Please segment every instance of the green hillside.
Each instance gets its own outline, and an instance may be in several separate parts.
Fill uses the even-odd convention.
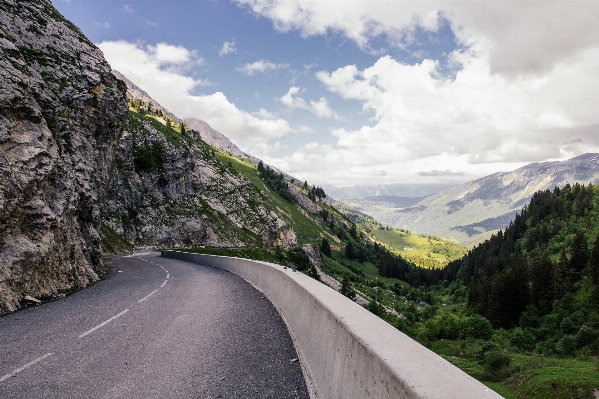
[[[453,241],[434,236],[413,233],[407,230],[382,225],[379,221],[368,215],[358,211],[344,203],[337,201],[331,201],[335,206],[352,221],[361,227],[362,230],[370,235],[380,243],[385,245],[395,254],[413,263],[418,266],[426,268],[443,268],[450,262],[460,258],[467,253],[467,249]]]
[[[408,332],[469,374],[484,381],[506,397],[523,398],[593,398],[599,383],[599,191],[595,186],[575,185],[537,192],[509,226],[471,250],[464,258],[450,263],[444,271],[445,277],[451,285],[467,292],[467,300],[457,310],[456,317],[442,312]],[[463,327],[459,327],[452,333],[451,326],[459,326],[461,317],[474,314],[486,322],[487,335],[477,340],[462,340]]]
[[[371,231],[378,241],[389,246],[395,253],[419,266],[429,268],[440,268],[444,267],[450,262],[460,258],[467,253],[467,249],[453,242],[438,237],[415,234],[405,230],[381,226],[377,229]]]

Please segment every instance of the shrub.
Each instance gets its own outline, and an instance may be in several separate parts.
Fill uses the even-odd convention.
[[[593,332],[591,328],[585,325],[583,325],[579,330],[577,333],[575,338],[577,347],[581,347],[586,345],[592,342],[594,338],[594,336]]]
[[[480,315],[474,315],[472,316],[468,316],[463,319],[463,325],[462,329],[463,333],[466,338],[490,339],[493,334],[493,329],[491,323],[484,317]]]
[[[439,319],[438,323],[440,331],[440,337],[447,339],[457,339],[460,334],[460,321],[459,317],[452,313],[443,313]]]
[[[556,346],[556,350],[558,354],[565,357],[569,357],[575,355],[576,343],[576,338],[574,335],[566,334],[557,342]]]
[[[155,169],[156,165],[152,150],[142,147],[135,147],[134,150],[134,164],[136,171],[140,171],[149,172]]]
[[[517,348],[522,351],[531,351],[535,349],[536,340],[533,334],[529,330],[520,328],[521,327],[517,327],[512,330],[510,339],[510,343]]]
[[[498,382],[502,381],[511,375],[510,367],[511,361],[511,357],[507,352],[496,350],[492,350],[485,353],[483,361],[484,371],[482,377],[483,380]]]
[[[308,256],[304,250],[300,247],[294,247],[288,251],[287,255],[287,259],[297,267],[301,271],[306,271],[310,269],[312,265]]]

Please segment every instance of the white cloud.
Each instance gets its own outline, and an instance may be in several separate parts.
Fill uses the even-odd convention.
[[[380,0],[341,2],[336,0],[235,0],[238,4],[272,20],[276,29],[283,31],[298,30],[304,36],[323,35],[330,31],[342,33],[368,51],[371,38],[385,34],[390,45],[403,48],[413,42],[415,26],[419,26],[431,32],[438,31],[440,17],[448,19],[453,30],[463,44],[485,41],[491,50],[490,59],[490,71],[510,74],[547,72],[562,61],[599,46],[599,2],[582,0],[564,1],[559,0],[537,1],[469,1],[450,2],[441,0],[417,1],[396,1]]]
[[[314,129],[309,126],[305,125],[302,125],[298,127],[298,131],[302,133],[306,133],[309,134],[314,133]]]
[[[195,52],[187,50],[184,46],[175,46],[162,42],[154,46],[147,46],[147,51],[159,65],[170,64],[181,64],[190,62],[192,59],[196,58]]]
[[[110,28],[110,23],[108,22],[100,22],[96,21],[94,24],[94,26],[99,28],[108,29]]]
[[[488,52],[481,46],[466,52],[452,55],[464,63],[454,80],[439,78],[436,70],[438,63],[428,59],[417,65],[406,65],[388,56],[381,58],[370,67],[361,70],[351,65],[329,72],[320,71],[317,76],[329,91],[339,94],[343,99],[361,101],[364,110],[374,113],[373,124],[356,130],[337,129],[332,132],[337,139],[335,145],[306,146],[285,157],[265,160],[303,180],[340,185],[354,184],[417,183],[458,183],[502,170],[507,171],[531,162],[568,158],[584,152],[599,152],[599,106],[594,99],[599,89],[599,50],[589,50],[570,63],[561,63],[541,77],[526,75],[516,79],[492,73]],[[283,101],[296,106],[299,88],[291,88]]]
[[[190,95],[191,90],[205,82],[182,74],[179,69],[173,67],[181,67],[189,63],[197,63],[197,55],[181,46],[175,46],[164,43],[160,43],[155,46],[145,46],[124,41],[105,41],[98,45],[113,68],[121,72],[137,85],[142,88],[163,105],[181,118],[193,117],[203,120],[228,137],[243,149],[257,156],[262,156],[264,151],[274,147],[266,142],[278,139],[294,131],[284,119],[264,118],[239,109],[220,92],[207,95]]]
[[[340,120],[341,118],[338,114],[333,111],[328,104],[328,102],[324,97],[320,98],[318,102],[311,100],[307,102],[302,98],[295,96],[301,91],[301,87],[292,86],[285,95],[284,95],[278,100],[289,108],[304,109],[309,111],[319,118],[332,118]]]
[[[268,111],[263,108],[262,107],[259,111],[255,112],[252,113],[252,115],[262,119],[277,119],[276,115]]]
[[[231,53],[237,52],[237,49],[235,44],[235,40],[234,39],[230,42],[225,41],[222,47],[219,51],[219,56],[223,56],[228,54]]]
[[[288,64],[277,64],[267,60],[262,59],[253,63],[247,63],[240,67],[236,68],[237,71],[250,76],[258,72],[262,73],[270,70],[274,70],[288,67]]]
[[[129,13],[135,12],[134,11],[134,10],[131,5],[127,4],[123,5],[124,12],[125,11]]]
[[[456,155],[468,155],[471,162],[525,162],[564,157],[569,155],[562,142],[578,138],[583,127],[599,124],[599,107],[592,106],[594,93],[599,89],[599,50],[588,51],[574,64],[561,65],[542,78],[526,77],[515,80],[491,74],[488,57],[481,50],[459,55],[464,66],[454,80],[435,78],[436,63],[428,59],[417,65],[405,65],[389,57],[382,57],[371,67],[360,71],[354,66],[347,66],[330,73],[321,71],[316,75],[329,89],[347,99],[360,100],[365,110],[374,111],[376,123],[373,127],[354,132],[338,132],[341,141],[359,142],[365,140],[394,143],[403,152],[403,156],[416,159],[445,152]],[[581,137],[590,148],[597,148],[599,138]]]

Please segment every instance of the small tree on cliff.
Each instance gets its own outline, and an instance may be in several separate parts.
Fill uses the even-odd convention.
[[[323,237],[321,245],[320,250],[322,253],[323,254],[330,258],[331,256],[331,249],[327,239]]]

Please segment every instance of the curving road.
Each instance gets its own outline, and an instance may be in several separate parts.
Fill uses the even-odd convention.
[[[272,304],[241,278],[221,270],[159,256],[155,253],[137,253],[133,256],[112,258],[106,262],[110,272],[106,278],[90,287],[66,298],[0,317],[0,398],[292,398],[309,398],[296,353],[285,325]]]

